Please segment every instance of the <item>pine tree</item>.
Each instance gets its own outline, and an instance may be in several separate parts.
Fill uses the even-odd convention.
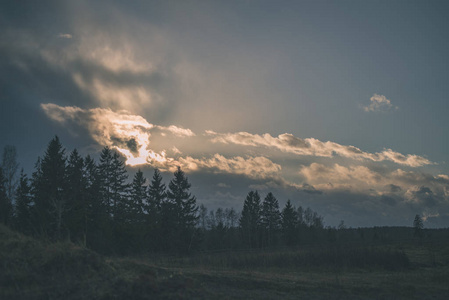
[[[280,216],[278,200],[274,196],[270,191],[265,198],[262,204],[261,219],[261,224],[263,228],[264,232],[264,238],[266,245],[270,246],[276,243],[276,234],[280,226]]]
[[[62,146],[57,136],[50,141],[42,161],[36,164],[37,169],[33,175],[33,189],[35,205],[35,212],[41,233],[60,240],[63,226],[63,219],[66,208],[65,190],[66,188],[66,163],[65,150]]]
[[[414,232],[414,236],[417,237],[422,237],[422,231],[424,227],[424,225],[421,217],[418,213],[417,215],[416,213],[413,224]]]
[[[117,152],[112,151],[109,147],[105,147],[101,152],[100,161],[98,168],[98,172],[100,181],[101,197],[104,204],[107,209],[107,212],[115,219],[120,219],[124,217],[124,214],[127,208],[127,201],[126,196],[128,188],[126,181],[128,177],[123,161],[121,161]]]
[[[143,174],[140,168],[136,173],[134,177],[131,185],[130,194],[130,207],[129,212],[130,218],[139,223],[143,222],[144,218],[144,214],[146,210],[147,196],[147,192],[146,179]]]
[[[86,232],[84,244],[93,249],[105,253],[111,250],[110,248],[112,237],[110,226],[108,210],[102,199],[101,179],[99,173],[98,167],[93,159],[88,155],[84,160],[84,170],[86,185],[86,195],[87,211],[85,223]]]
[[[146,222],[149,244],[155,249],[162,247],[167,249],[169,244],[167,236],[170,235],[170,228],[176,226],[171,222],[170,217],[172,213],[170,204],[166,200],[167,197],[165,184],[163,183],[163,179],[159,170],[155,169],[152,179],[148,187],[148,193],[147,202],[145,207],[146,211]],[[163,241],[162,246],[160,243],[156,243],[153,241]]]
[[[79,155],[77,150],[75,148],[70,155],[68,160],[66,174],[67,186],[66,190],[67,212],[66,220],[70,235],[73,241],[81,241],[85,244],[87,228],[87,216],[88,212],[87,193],[86,189],[87,185],[86,178],[84,172],[84,159]]]
[[[31,214],[31,209],[32,201],[30,191],[31,190],[27,176],[22,169],[20,174],[19,183],[15,195],[16,195],[15,202],[15,227],[21,232],[29,235],[32,231]]]
[[[292,205],[290,200],[288,200],[283,210],[282,209],[281,220],[282,232],[283,234],[285,243],[290,246],[296,244],[297,240],[297,233],[296,229],[297,225],[297,216],[295,208]]]
[[[172,219],[172,225],[174,225],[174,236],[180,243],[175,247],[179,249],[177,250],[186,251],[190,250],[192,245],[195,231],[195,226],[199,217],[197,216],[198,208],[196,204],[196,197],[191,195],[189,191],[191,185],[184,173],[179,166],[177,170],[174,173],[174,177],[170,182],[168,187],[167,196],[169,211],[170,215],[168,217]]]
[[[4,177],[2,168],[0,166],[0,223],[1,223],[8,226],[11,219],[12,213],[12,205],[10,200],[8,196],[7,195],[6,180]]]
[[[243,237],[250,248],[258,247],[259,243],[259,237],[261,220],[260,218],[261,210],[260,197],[257,191],[250,191],[247,196],[244,202],[243,208],[239,222]]]
[[[5,185],[7,196],[12,203],[14,196],[17,186],[17,173],[19,164],[17,162],[17,152],[14,146],[8,145],[4,147],[2,158],[1,167],[2,168],[5,181]]]
[[[152,180],[148,187],[148,207],[147,205],[148,214],[151,215],[151,211],[160,212],[162,203],[167,197],[166,188],[165,184],[162,181],[163,179],[159,170],[155,168]]]

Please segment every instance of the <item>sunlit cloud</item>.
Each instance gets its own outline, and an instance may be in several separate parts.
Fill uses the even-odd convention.
[[[374,94],[370,99],[370,104],[368,105],[363,107],[364,112],[383,112],[387,111],[396,110],[398,109],[398,107],[393,105],[390,100],[385,97],[384,95]]]
[[[373,167],[373,162],[390,161],[406,167],[413,167],[431,164],[427,159],[414,155],[403,155],[388,149],[378,153],[368,153],[352,146],[346,146],[331,142],[322,142],[313,138],[301,139],[289,134],[284,134],[274,137],[269,134],[260,135],[244,132],[223,134],[207,130],[206,135],[196,135],[192,130],[176,125],[163,126],[150,123],[143,117],[124,110],[115,111],[103,108],[84,109],[73,106],[64,107],[51,103],[40,105],[48,117],[74,132],[76,126],[86,129],[93,140],[101,146],[108,146],[116,150],[124,156],[126,164],[130,166],[142,165],[174,173],[178,166],[188,173],[203,174],[230,174],[247,178],[249,188],[261,190],[285,189],[299,191],[310,196],[323,196],[330,197],[339,193],[366,195],[378,199],[378,205],[393,207],[399,203],[423,210],[432,208],[439,204],[449,200],[449,176],[444,174],[434,175],[428,173],[399,169],[392,169],[390,165],[383,165],[379,168]],[[201,151],[192,151],[192,147],[182,148],[188,143],[201,144]],[[222,154],[216,144],[227,144],[231,149]],[[334,155],[350,159],[337,164],[333,159]],[[270,157],[270,149],[279,150],[278,158]],[[222,181],[219,187],[227,189],[228,184]],[[329,158],[318,162],[312,160],[323,157]],[[156,145],[164,145],[165,149]]]
[[[268,133],[261,135],[244,132],[220,134],[213,131],[206,131],[206,135],[211,137],[212,141],[216,143],[232,144],[250,146],[256,147],[261,146],[274,148],[284,152],[305,156],[332,157],[336,155],[347,158],[356,159],[356,160],[365,159],[378,162],[381,161],[391,161],[395,163],[411,167],[418,167],[434,163],[425,158],[417,155],[404,155],[389,149],[376,153],[371,153],[365,152],[356,147],[343,145],[330,141],[324,142],[314,138],[310,138],[302,139],[287,133],[282,134],[277,137],[273,137]]]
[[[449,200],[447,192],[449,185],[449,178],[439,175],[435,176],[425,173],[410,171],[405,171],[400,169],[392,170],[376,171],[364,166],[355,165],[345,166],[334,164],[330,166],[318,163],[313,163],[308,166],[301,166],[299,174],[309,183],[318,189],[329,192],[342,191],[355,192],[368,195],[377,196],[382,196],[384,201],[388,202],[392,196],[397,197],[406,203],[426,207],[431,207],[440,202]]]
[[[243,157],[237,156],[229,158],[219,154],[215,154],[210,157],[196,158],[191,156],[181,157],[170,157],[165,150],[158,153],[152,150],[150,146],[151,132],[156,129],[169,133],[176,137],[191,137],[195,135],[190,129],[186,129],[173,125],[166,127],[153,125],[140,116],[133,115],[126,111],[115,112],[109,109],[98,108],[86,110],[75,107],[63,107],[50,103],[41,105],[47,116],[56,121],[63,124],[70,122],[86,127],[94,140],[101,145],[114,148],[126,157],[126,164],[132,166],[145,164],[165,170],[173,171],[179,166],[188,171],[210,170],[213,172],[245,175],[251,178],[265,178],[272,177],[281,170],[281,166],[264,157]],[[178,155],[182,152],[175,147],[173,152]]]
[[[88,93],[101,104],[107,107],[126,108],[132,110],[136,110],[140,107],[151,104],[152,100],[152,94],[143,86],[136,86],[132,87],[126,86],[121,86],[114,83],[109,83],[98,78],[95,78],[89,81],[85,80],[80,74],[74,74],[73,77],[74,81],[80,88]]]

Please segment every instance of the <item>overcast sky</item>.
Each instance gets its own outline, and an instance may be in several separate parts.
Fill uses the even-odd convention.
[[[0,146],[13,145],[17,147],[20,165],[30,174],[37,157],[43,154],[52,136],[58,135],[69,153],[76,147],[83,155],[98,153],[106,145],[122,153],[132,177],[139,167],[150,177],[155,167],[162,169],[167,182],[178,165],[186,172],[198,201],[211,208],[230,207],[240,209],[248,191],[256,189],[264,196],[271,190],[283,206],[288,198],[297,206],[310,207],[322,215],[326,224],[333,226],[343,219],[348,226],[411,225],[415,214],[422,214],[426,226],[449,226],[449,123],[448,119],[449,105],[449,1],[98,1],[1,1],[0,11]]]

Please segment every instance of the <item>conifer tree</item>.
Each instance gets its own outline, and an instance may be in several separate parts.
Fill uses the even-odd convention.
[[[12,205],[10,200],[8,196],[7,197],[6,180],[4,177],[2,168],[0,166],[0,223],[5,225],[9,225],[12,213]]]
[[[66,207],[65,191],[66,187],[66,163],[65,150],[61,144],[58,137],[56,135],[50,142],[44,155],[43,159],[36,164],[37,169],[33,175],[33,188],[35,207],[35,212],[41,233],[57,239],[61,238],[64,214]]]
[[[144,221],[144,214],[146,209],[147,197],[147,192],[146,179],[143,174],[140,168],[136,173],[134,177],[131,185],[130,194],[130,201],[129,216],[136,222],[140,223]]]
[[[418,214],[416,214],[413,222],[414,234],[415,237],[422,237],[422,231],[424,227],[424,225],[421,216]]]
[[[86,178],[84,172],[84,159],[79,154],[75,148],[70,155],[68,160],[66,173],[67,187],[66,191],[67,211],[67,224],[72,241],[80,241],[85,242],[86,239],[88,206],[87,199],[87,193],[86,189],[87,185]]]
[[[30,234],[32,230],[31,213],[31,207],[32,201],[30,193],[30,189],[29,180],[27,176],[22,169],[20,174],[19,183],[16,190],[15,197],[15,227],[21,232],[26,234]]]
[[[176,239],[171,241],[174,242],[179,241],[179,243],[175,243],[175,247],[177,250],[186,251],[190,250],[193,242],[195,230],[195,226],[199,217],[197,214],[198,210],[198,206],[196,204],[196,197],[191,195],[189,191],[191,185],[184,173],[179,166],[174,173],[174,178],[170,181],[167,192],[167,201],[168,215],[163,217],[168,217],[171,221],[169,225],[173,227],[174,233],[171,237]]]
[[[148,187],[148,193],[147,202],[145,207],[146,213],[147,238],[149,243],[153,249],[158,249],[162,247],[167,249],[169,243],[167,238],[170,234],[170,228],[174,228],[175,224],[170,220],[171,212],[171,206],[166,200],[167,195],[166,192],[166,186],[163,182],[162,176],[159,170],[155,168],[152,179]],[[163,241],[162,245],[155,241]]]
[[[276,241],[275,237],[278,230],[280,226],[280,216],[278,200],[274,196],[270,191],[265,198],[262,204],[261,219],[261,224],[263,228],[264,232],[264,237],[265,243],[269,246],[273,245]]]
[[[260,197],[257,191],[250,191],[247,196],[244,202],[243,208],[239,222],[243,237],[249,247],[258,247],[260,227],[261,221],[260,217],[261,211]]]
[[[10,202],[13,202],[15,192],[17,187],[17,173],[19,164],[17,162],[17,152],[15,147],[10,145],[4,146],[3,152],[1,166],[4,175],[6,192]]]
[[[108,213],[115,219],[123,219],[124,215],[123,215],[127,208],[127,203],[126,195],[128,188],[126,181],[128,177],[123,161],[121,161],[117,152],[113,151],[108,147],[106,147],[101,151],[100,162],[98,169],[98,173],[100,181],[101,196]]]
[[[283,210],[282,209],[281,220],[282,231],[285,243],[290,246],[294,245],[297,241],[297,234],[296,230],[297,224],[297,216],[295,208],[292,205],[290,200],[288,200]]]
[[[160,212],[162,203],[163,203],[167,196],[165,184],[162,181],[163,179],[159,170],[155,168],[152,180],[148,187],[148,195],[147,212],[151,217],[153,212],[158,213]]]
[[[101,179],[99,175],[98,167],[93,159],[88,155],[84,160],[84,170],[86,185],[86,195],[87,211],[85,223],[86,232],[84,244],[98,251],[107,252],[107,247],[110,243],[108,239],[111,239],[109,217],[107,208],[105,204],[102,200],[102,196]]]

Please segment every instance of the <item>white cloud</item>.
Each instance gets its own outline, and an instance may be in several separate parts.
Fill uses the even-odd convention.
[[[76,107],[63,107],[51,103],[40,105],[49,118],[65,125],[71,122],[86,128],[97,143],[103,146],[109,146],[117,150],[126,157],[126,164],[131,165],[147,164],[165,170],[175,171],[177,166],[181,166],[186,171],[210,170],[217,173],[226,173],[244,175],[250,178],[269,178],[276,177],[282,167],[265,157],[249,157],[245,158],[238,156],[228,158],[218,153],[210,157],[196,158],[190,156],[175,158],[167,156],[167,151],[156,152],[151,149],[150,144],[151,131],[156,128],[167,132],[176,137],[191,137],[196,135],[190,129],[186,129],[173,125],[166,127],[153,125],[140,116],[131,114],[126,111],[119,111],[115,112],[109,109],[96,108],[87,110]],[[175,147],[170,151],[180,154],[180,150]]]
[[[369,112],[382,112],[399,109],[398,108],[397,106],[393,106],[390,100],[388,99],[383,95],[374,94],[370,99],[370,104],[367,106],[363,106],[364,111]]]
[[[282,134],[277,137],[274,137],[267,133],[261,135],[244,132],[219,134],[213,131],[206,131],[206,135],[211,137],[212,142],[218,143],[233,144],[257,147],[257,146],[272,147],[284,152],[307,156],[332,157],[335,155],[358,160],[365,159],[373,161],[390,161],[411,167],[418,167],[434,163],[425,158],[417,155],[404,155],[387,148],[381,152],[373,153],[365,152],[356,147],[343,145],[330,141],[324,142],[314,138],[303,139],[296,137],[291,134],[287,133]]]

